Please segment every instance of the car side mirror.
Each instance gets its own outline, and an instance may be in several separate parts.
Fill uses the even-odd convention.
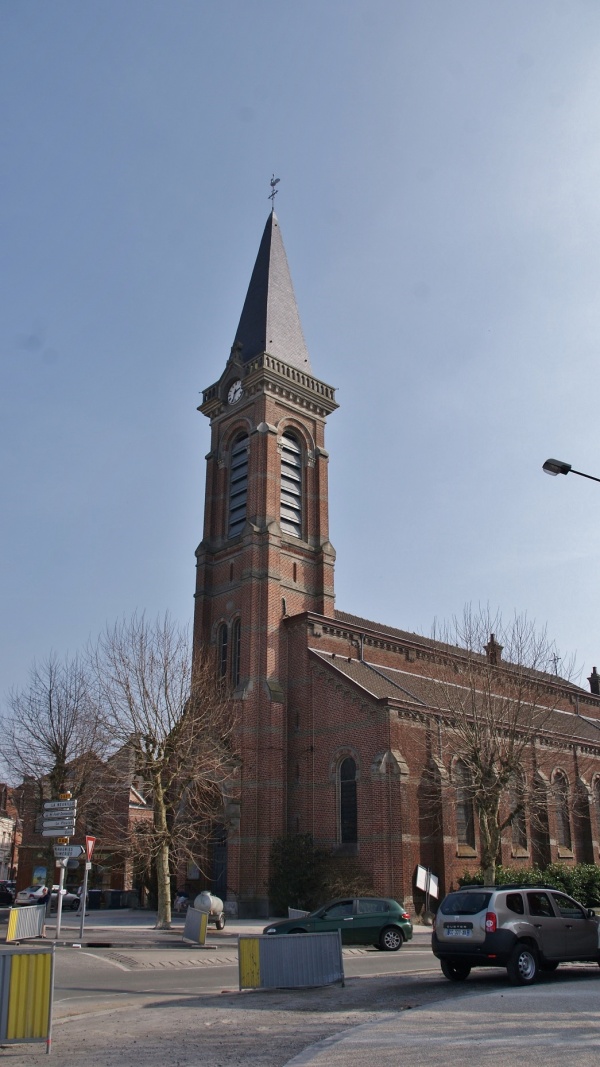
[[[596,918],[596,914],[594,910],[595,909],[588,908],[587,911],[587,917],[590,919],[594,919]]]

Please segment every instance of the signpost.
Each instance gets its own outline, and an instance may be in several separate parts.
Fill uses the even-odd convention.
[[[438,898],[439,894],[439,882],[437,877],[427,868],[418,864],[415,879],[417,887],[423,891],[426,895],[425,906],[425,911],[429,913],[430,907],[430,897]]]
[[[54,855],[56,859],[73,859],[81,856],[85,851],[83,846],[79,845],[54,845]]]
[[[67,838],[74,835],[77,809],[77,800],[72,800],[69,793],[69,799],[63,799],[56,801],[49,801],[44,804],[42,831],[42,837],[63,837]]]
[[[61,854],[57,855],[56,848],[69,850],[68,839],[75,834],[75,828],[77,809],[77,800],[71,798],[71,792],[62,793],[58,800],[49,801],[44,803],[42,830],[42,836],[61,839],[55,847],[55,853],[60,869],[57,905],[56,940],[59,936],[61,925],[64,881],[65,871],[68,859],[73,855],[81,855],[81,846],[71,846],[77,850],[73,853]]]
[[[85,841],[85,846],[86,860],[83,884],[81,893],[80,912],[81,917],[80,924],[80,942],[83,938],[87,895],[87,888],[89,871],[91,868],[91,861],[96,841],[96,838],[92,836],[86,836]]]

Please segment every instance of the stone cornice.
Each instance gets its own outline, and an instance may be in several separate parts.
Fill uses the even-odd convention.
[[[318,416],[324,418],[338,407],[335,397],[335,389],[302,370],[284,362],[265,352],[245,365],[235,367],[242,381],[245,399],[261,393],[270,393]],[[231,377],[232,368],[229,364],[225,372],[218,381],[203,392],[203,399],[199,409],[212,420],[225,412],[229,413],[232,409],[227,405],[225,390],[226,384]]]

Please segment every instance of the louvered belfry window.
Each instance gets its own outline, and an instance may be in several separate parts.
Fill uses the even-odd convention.
[[[293,434],[286,432],[282,435],[281,456],[281,489],[280,524],[282,531],[300,538],[302,537],[302,453],[300,445]]]
[[[246,518],[247,491],[248,485],[248,434],[242,434],[234,443],[231,455],[229,501],[229,515],[228,536],[232,537],[241,532],[244,526]]]

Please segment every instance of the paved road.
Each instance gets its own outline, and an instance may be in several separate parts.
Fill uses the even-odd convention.
[[[81,949],[59,948],[57,953],[55,992],[55,1017],[108,1007],[131,994],[142,999],[158,995],[197,997],[201,994],[221,994],[224,990],[236,992],[238,988],[238,954],[237,945],[239,925],[222,932],[209,933],[206,948],[185,945],[179,935],[159,945],[114,944],[104,947],[110,939],[106,931],[100,936],[93,935],[99,947],[84,945]],[[383,953],[371,948],[344,948],[344,970],[348,978],[429,974],[439,980],[439,964],[431,954],[428,935],[423,933],[396,953]],[[128,934],[126,925],[121,925],[119,931],[122,938]],[[248,933],[252,928],[249,924],[240,929]],[[135,926],[128,935],[133,939],[136,933]]]
[[[259,931],[263,925],[237,924],[208,936],[215,949],[184,946],[180,932],[156,934],[144,912],[91,915],[86,940],[97,944],[58,949],[54,1052],[63,1067],[192,1067],[360,1067],[376,1057],[379,1067],[408,1063],[413,1067],[496,1067],[500,1059],[504,1067],[555,1067],[596,1065],[600,1044],[600,969],[592,965],[564,966],[531,989],[512,989],[503,971],[475,971],[465,984],[447,983],[430,953],[428,932],[423,930],[397,954],[350,948],[343,951],[347,983],[314,990],[237,992],[237,933]],[[11,1067],[31,1067],[32,1057],[43,1053],[43,1045],[3,1048],[2,1061]]]

